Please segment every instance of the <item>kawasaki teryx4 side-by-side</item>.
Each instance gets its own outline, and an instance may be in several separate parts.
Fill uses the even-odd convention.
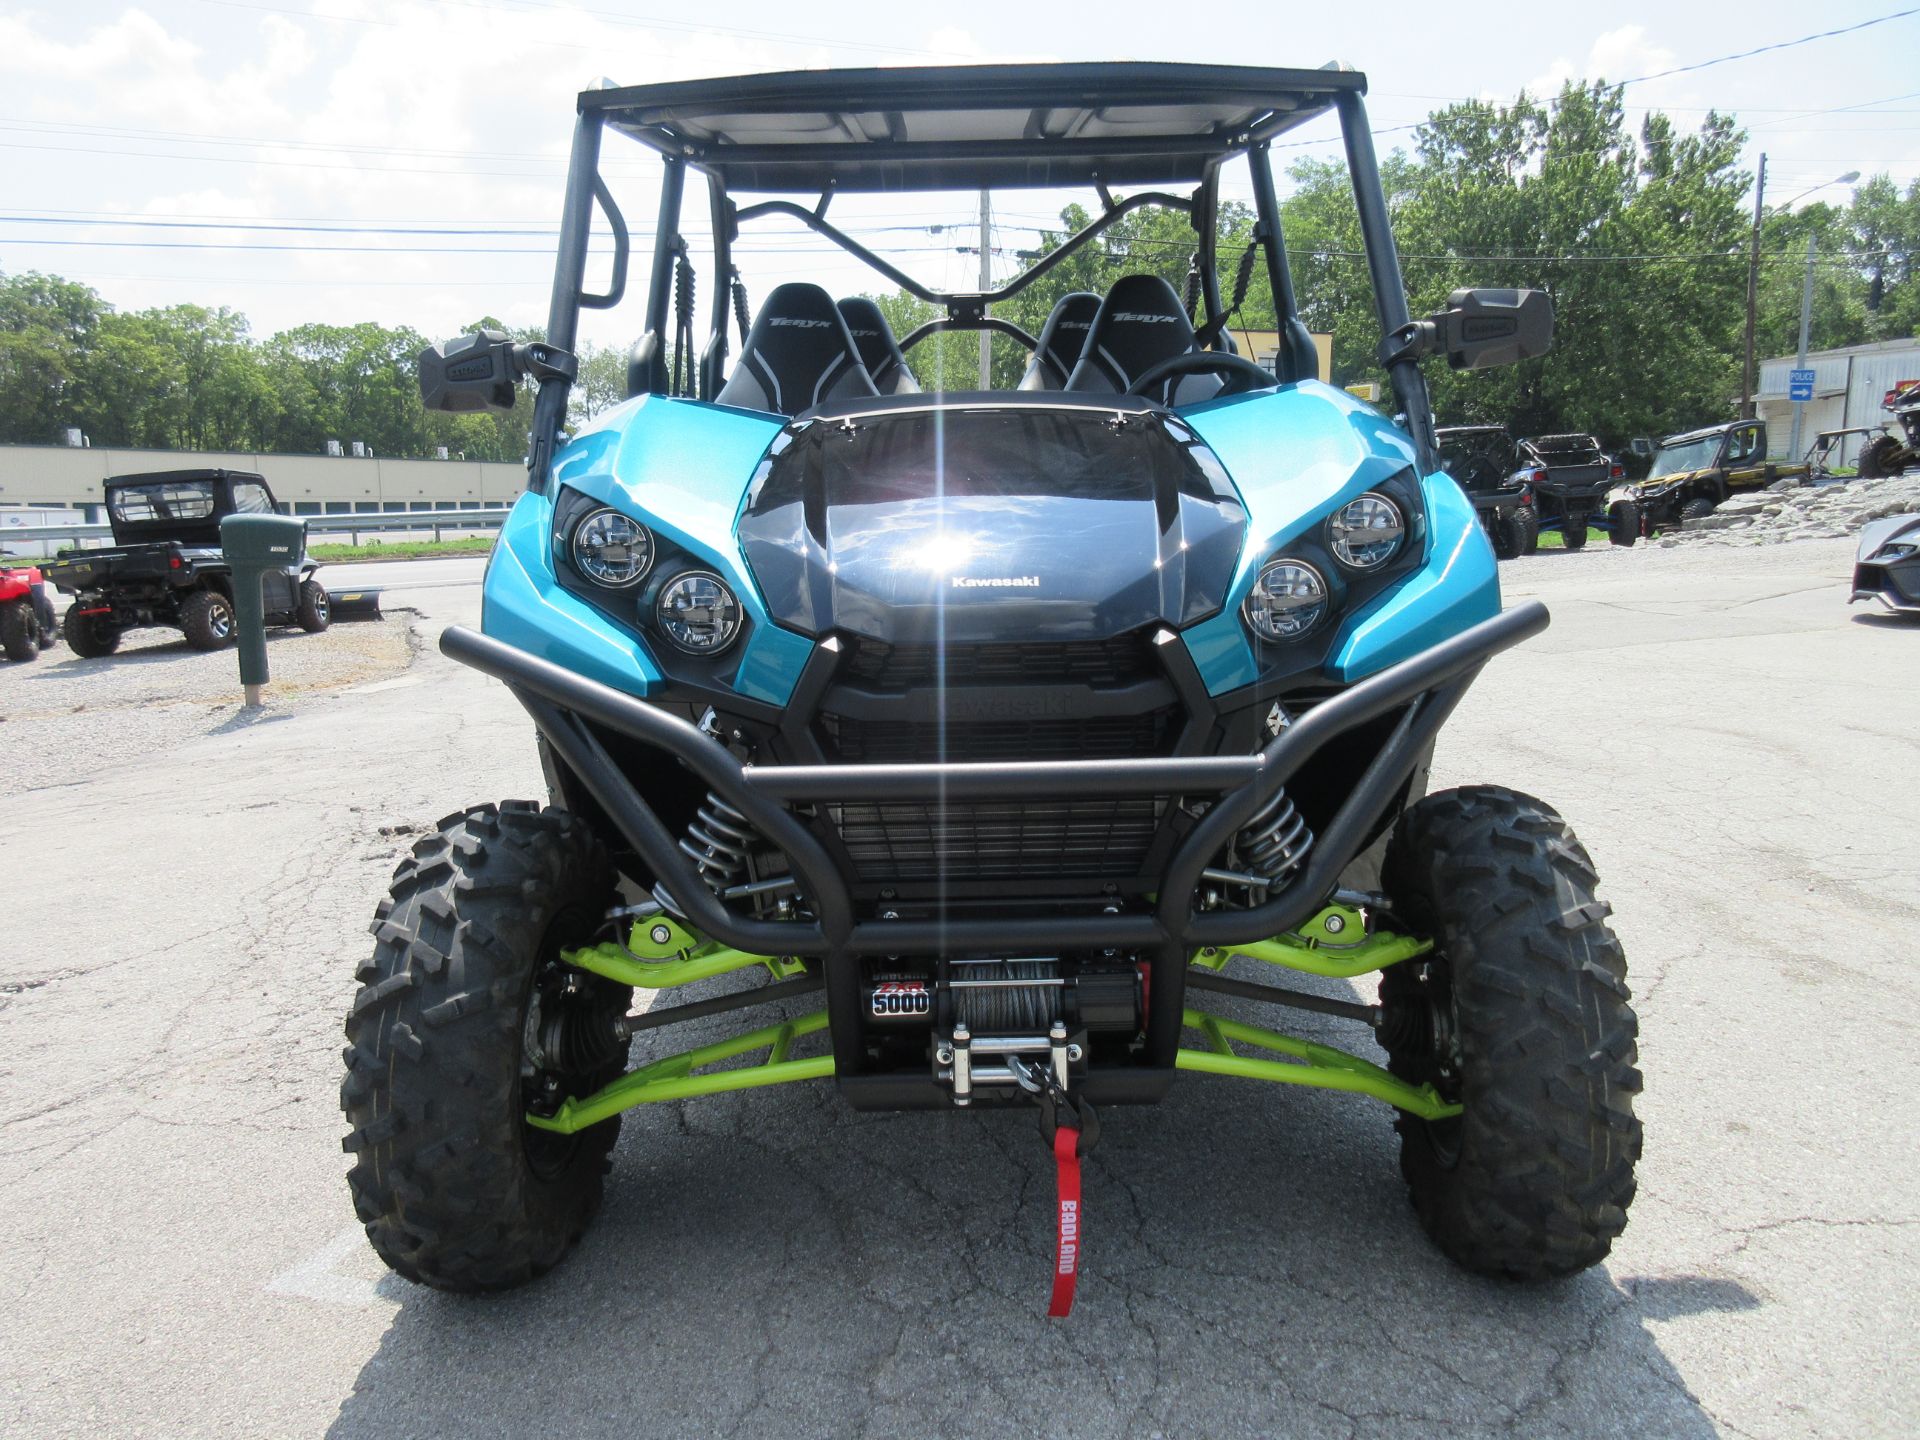
[[[459,1291],[523,1282],[557,1263],[597,1211],[621,1113],[639,1104],[826,1080],[854,1108],[1022,1108],[1037,1116],[1061,1178],[1053,1314],[1065,1310],[1101,1205],[1079,1206],[1077,1161],[1111,1110],[1228,1078],[1345,1090],[1395,1107],[1413,1205],[1437,1245],[1471,1270],[1526,1279],[1566,1274],[1600,1261],[1625,1223],[1638,1152],[1636,1032],[1622,956],[1587,851],[1548,803],[1491,784],[1426,794],[1435,737],[1484,664],[1548,624],[1538,603],[1502,610],[1492,546],[1437,455],[1422,358],[1473,368],[1539,355],[1551,339],[1550,303],[1533,291],[1460,290],[1431,318],[1409,317],[1357,72],[1122,63],[804,72],[595,90],[581,95],[546,341],[477,334],[422,355],[422,393],[441,410],[510,405],[520,378],[537,382],[528,481],[489,559],[481,628],[445,631],[443,652],[502,681],[530,716],[550,795],[453,813],[397,867],[349,1018],[343,1095],[354,1202],[379,1255],[405,1277]],[[1324,383],[1295,301],[1271,165],[1275,139],[1329,113],[1341,125],[1399,423]],[[1076,189],[1098,203],[1092,222],[993,291],[942,294],[870,250],[829,217],[853,195]],[[628,282],[628,229],[599,163],[602,144],[637,142],[661,156],[662,180],[626,402],[563,434],[580,309],[616,306]],[[1192,220],[1190,300],[1156,274],[1127,274],[1094,300],[1083,340],[1032,334],[994,310],[1149,204]],[[809,282],[777,285],[748,318],[739,234],[772,218],[803,225],[941,312],[910,335],[857,337],[878,315]],[[901,381],[920,341],[945,330],[994,330],[1037,356],[1017,389],[921,392]],[[1233,352],[1228,323],[1256,263],[1271,281],[1281,341],[1271,370]],[[1255,259],[1219,254],[1220,183],[1229,170],[1256,198]],[[1386,1063],[1271,1027],[1288,1007],[1347,1019]],[[703,181],[712,256],[699,309],[684,190]],[[1336,999],[1280,983],[1288,974],[1379,979],[1378,1001]],[[586,264],[601,225],[610,275],[591,289]],[[1089,306],[1062,292],[1055,319]]]

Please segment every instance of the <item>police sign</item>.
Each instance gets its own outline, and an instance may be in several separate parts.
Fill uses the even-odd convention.
[[[1812,369],[1792,369],[1789,373],[1789,397],[1791,401],[1798,402],[1812,401],[1816,372]]]

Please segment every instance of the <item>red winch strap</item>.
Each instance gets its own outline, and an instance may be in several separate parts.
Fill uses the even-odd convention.
[[[1081,1245],[1080,1166],[1078,1151],[1081,1131],[1063,1124],[1055,1130],[1052,1147],[1056,1165],[1058,1218],[1056,1259],[1049,1317],[1063,1318],[1069,1315],[1073,1305]]]

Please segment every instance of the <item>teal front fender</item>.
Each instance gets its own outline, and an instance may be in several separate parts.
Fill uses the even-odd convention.
[[[482,632],[574,672],[642,698],[664,678],[638,637],[621,629],[584,602],[559,587],[553,569],[551,545],[552,504],[546,495],[529,492],[520,495],[501,531],[487,568],[483,593]]]
[[[1347,684],[1414,655],[1498,613],[1501,607],[1496,558],[1470,501],[1450,477],[1442,473],[1426,476],[1422,483],[1429,521],[1429,547],[1425,566],[1376,599],[1346,626],[1328,668],[1333,678]]]
[[[777,417],[667,397],[645,396],[631,400],[603,414],[566,444],[555,458],[552,481],[634,516],[663,538],[724,576],[740,598],[751,627],[730,683],[738,694],[773,705],[785,704],[813,647],[808,639],[772,623],[735,539],[734,520],[756,466],[784,422]],[[487,574],[482,632],[631,694],[645,695],[665,678],[639,630],[620,626],[558,585],[551,545],[552,505],[546,495],[523,494],[502,532]]]

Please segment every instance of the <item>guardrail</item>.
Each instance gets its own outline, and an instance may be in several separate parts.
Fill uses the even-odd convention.
[[[360,534],[408,530],[431,530],[436,543],[447,530],[497,530],[510,512],[510,506],[478,509],[317,515],[292,517],[306,522],[309,532],[346,533],[357,546]],[[82,523],[9,527],[0,513],[0,548],[9,542],[34,543],[112,539],[111,525]]]

